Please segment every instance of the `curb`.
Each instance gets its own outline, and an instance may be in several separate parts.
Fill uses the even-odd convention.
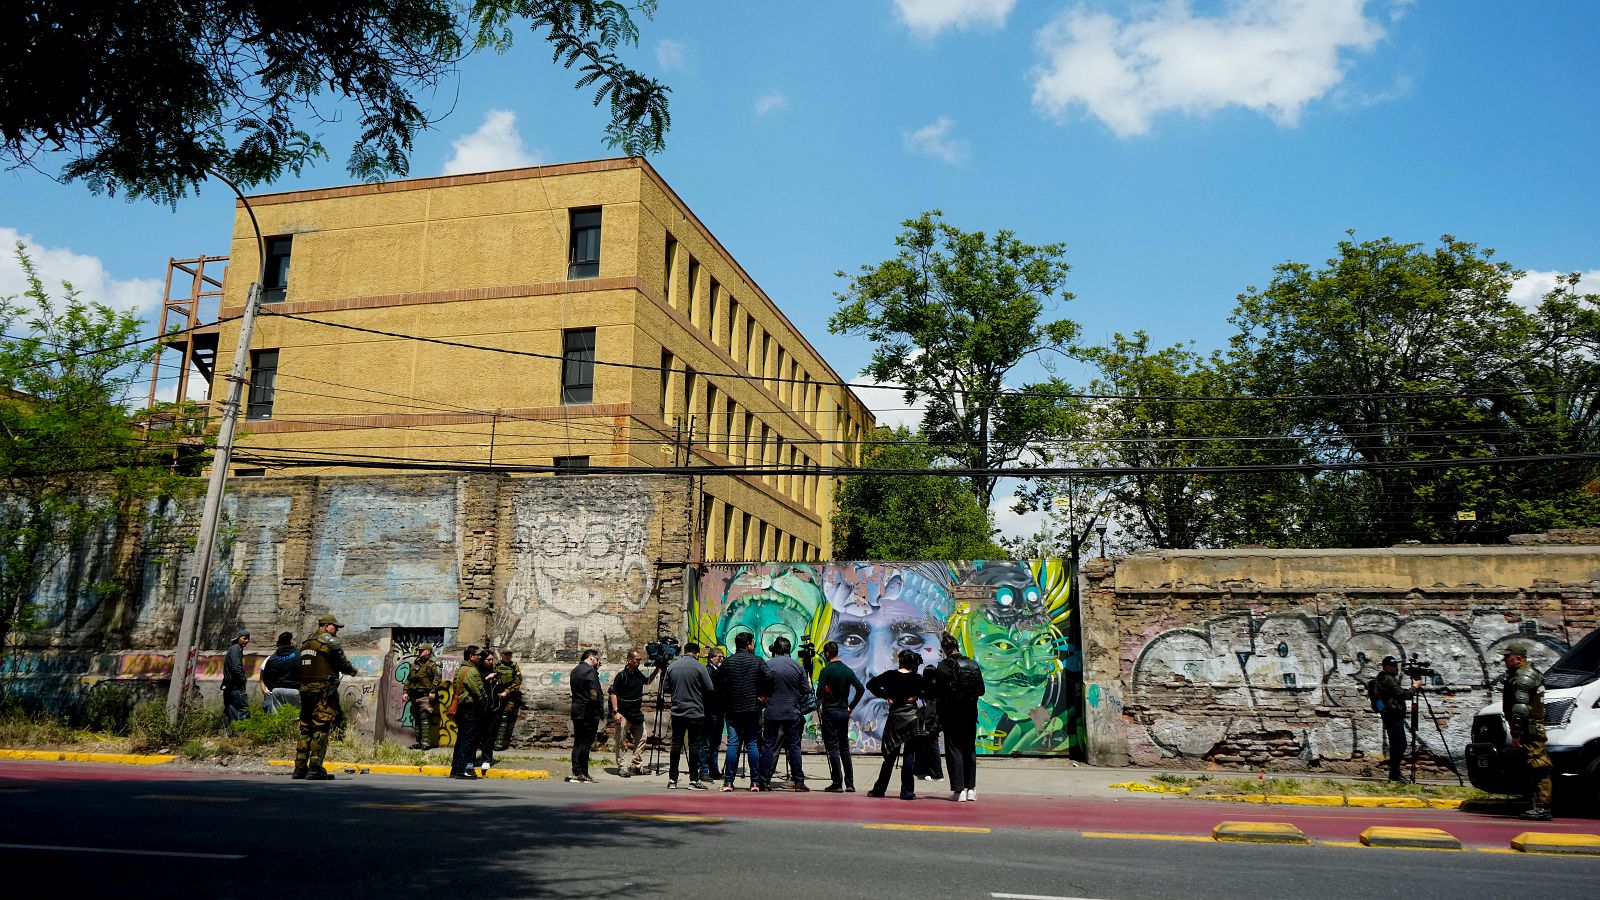
[[[176,755],[154,754],[135,754],[26,750],[0,749],[0,759],[108,763],[128,765],[159,765],[169,763],[176,759]]]
[[[1308,845],[1311,843],[1297,826],[1287,823],[1225,821],[1214,827],[1212,834],[1213,839],[1219,842],[1234,842]]]
[[[1525,832],[1511,839],[1510,846],[1512,850],[1527,853],[1594,856],[1600,854],[1600,836],[1587,834]]]
[[[352,762],[327,761],[323,764],[327,769],[340,768],[354,770],[362,774],[378,774],[439,777],[449,777],[451,767],[440,765],[369,764]],[[520,780],[550,779],[551,773],[546,770],[496,769],[491,768],[486,777]],[[268,765],[278,767],[289,767],[294,765],[293,760],[269,760]]]
[[[1404,809],[1460,809],[1465,801],[1454,799],[1445,799],[1410,797],[1343,796],[1333,795],[1235,795],[1223,794],[1195,795],[1191,794],[1189,799],[1225,802],[1235,802],[1271,805]]]
[[[1458,851],[1462,849],[1462,844],[1456,837],[1440,829],[1384,826],[1372,826],[1363,831],[1360,836],[1360,843],[1370,847],[1452,850]]]

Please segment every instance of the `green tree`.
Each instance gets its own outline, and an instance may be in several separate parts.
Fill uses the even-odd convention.
[[[1314,463],[1364,465],[1360,472],[1324,476],[1313,513],[1334,523],[1329,542],[1361,546],[1412,540],[1494,540],[1514,531],[1591,524],[1597,511],[1592,460],[1447,466],[1428,461],[1564,454],[1594,450],[1596,379],[1593,349],[1596,298],[1578,296],[1570,278],[1531,312],[1508,298],[1517,271],[1485,250],[1447,235],[1433,248],[1381,239],[1359,243],[1345,240],[1321,270],[1294,261],[1279,266],[1266,289],[1250,288],[1238,299],[1232,353],[1252,394],[1279,399],[1273,405],[1282,432],[1301,440]],[[1458,511],[1473,511],[1477,521],[1458,521]]]
[[[1066,385],[1056,378],[1008,387],[1005,380],[1026,360],[1039,359],[1047,366],[1068,353],[1079,329],[1071,320],[1043,321],[1047,300],[1072,298],[1063,288],[1068,269],[1062,244],[1028,245],[1004,229],[991,238],[982,232],[965,232],[946,223],[937,209],[903,223],[896,257],[847,277],[848,287],[836,295],[841,307],[829,320],[831,333],[867,336],[876,346],[865,372],[879,382],[904,385],[906,402],[927,401],[921,430],[928,442],[963,468],[977,471],[969,483],[982,509],[989,509],[999,476],[990,471],[1050,458],[1048,439],[1071,431],[1078,420]]]
[[[0,453],[0,648],[14,630],[28,630],[40,623],[35,594],[42,581],[86,542],[98,539],[121,518],[139,515],[144,500],[186,491],[186,482],[169,469],[180,428],[139,429],[122,400],[152,349],[136,339],[142,323],[133,316],[81,298],[69,283],[61,300],[50,297],[20,242],[15,249],[29,286],[23,297],[0,297]],[[83,590],[105,593],[108,584],[81,585]]]
[[[833,518],[834,555],[840,559],[897,560],[995,559],[1006,555],[991,539],[992,528],[986,511],[958,477],[928,474],[848,475],[836,496]],[[932,469],[940,454],[917,434],[903,427],[896,429],[875,427],[863,451],[861,467],[897,470]]]
[[[172,203],[216,174],[240,186],[264,184],[325,155],[314,128],[352,113],[361,131],[346,164],[353,175],[368,181],[407,174],[414,135],[440,121],[419,99],[438,90],[467,54],[484,49],[503,51],[513,44],[513,27],[522,22],[550,43],[555,63],[578,70],[577,88],[594,90],[594,104],[609,103],[608,144],[634,156],[658,152],[669,124],[667,87],[623,64],[616,51],[619,44],[637,44],[638,31],[627,6],[613,0],[394,0],[336,3],[289,0],[145,0],[97,4],[15,0],[0,17],[0,160],[30,165],[44,153],[67,152],[64,177],[84,180],[94,189]],[[635,11],[650,17],[656,0],[641,0]]]

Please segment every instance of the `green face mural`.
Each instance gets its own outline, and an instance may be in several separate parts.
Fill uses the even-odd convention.
[[[780,635],[797,646],[808,637],[820,649],[828,639],[840,643],[840,659],[864,681],[894,666],[897,651],[912,648],[927,665],[939,663],[938,632],[948,630],[984,671],[988,691],[979,704],[979,753],[1068,754],[1082,748],[1078,652],[1070,643],[1070,577],[1062,560],[932,563],[835,562],[818,565],[783,563],[704,567],[699,574],[689,612],[689,639],[731,650],[737,634],[753,633],[759,655]],[[856,707],[851,730],[853,750],[872,753],[877,749],[887,707],[870,695]]]

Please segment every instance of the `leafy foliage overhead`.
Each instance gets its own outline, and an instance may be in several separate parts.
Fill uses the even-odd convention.
[[[1003,559],[1005,552],[992,542],[989,516],[958,478],[930,474],[849,475],[835,497],[834,528],[834,557],[842,559],[901,560]],[[905,428],[893,429],[876,427],[862,453],[862,466],[896,470],[929,469],[939,456],[918,435]]]
[[[632,156],[660,151],[669,122],[667,87],[622,63],[617,48],[638,43],[638,31],[626,6],[613,0],[378,0],[335,3],[293,0],[132,0],[116,3],[60,3],[38,0],[6,2],[0,20],[0,160],[29,165],[43,153],[62,151],[72,156],[61,173],[101,191],[173,203],[214,174],[242,186],[264,184],[326,155],[315,130],[351,109],[361,132],[346,161],[350,173],[366,181],[406,175],[415,135],[440,120],[418,100],[438,90],[466,55],[480,49],[510,48],[515,24],[523,23],[550,43],[554,61],[579,73],[577,88],[594,88],[594,105],[609,104],[608,144]],[[635,10],[649,17],[655,0],[645,0]]]

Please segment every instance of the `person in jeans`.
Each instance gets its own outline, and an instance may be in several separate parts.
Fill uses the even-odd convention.
[[[762,708],[759,685],[762,662],[753,652],[754,636],[748,632],[738,632],[734,641],[735,651],[717,671],[716,693],[723,703],[727,724],[728,749],[723,768],[723,792],[734,791],[734,780],[739,767],[741,749],[746,752],[752,792],[760,789],[759,766],[759,733]]]
[[[726,654],[721,647],[711,647],[707,653],[707,670],[712,680],[713,690],[705,699],[706,713],[702,739],[703,780],[712,781],[721,779],[719,760],[725,722],[725,714],[722,699],[714,687],[718,682],[718,673],[725,660]]]
[[[690,642],[685,645],[683,654],[667,668],[664,687],[670,693],[672,701],[671,740],[669,762],[669,790],[678,788],[680,757],[687,746],[690,778],[689,789],[706,790],[707,786],[700,780],[703,763],[701,757],[703,736],[702,731],[705,715],[705,698],[713,689],[711,677],[698,658],[700,650],[698,643]]]
[[[628,652],[625,665],[612,680],[608,690],[608,702],[613,733],[613,746],[619,777],[650,774],[644,765],[643,758],[646,736],[646,724],[643,708],[644,689],[660,675],[660,668],[652,668],[647,677],[642,670],[642,654],[637,648]],[[631,740],[631,761],[624,762],[629,758],[628,745]]]
[[[800,744],[804,721],[800,708],[801,697],[809,688],[809,681],[801,664],[790,656],[792,644],[786,637],[778,637],[770,647],[772,657],[762,665],[763,682],[769,689],[761,748],[761,790],[771,790],[771,781],[775,772],[780,741],[787,752],[793,791],[808,792],[804,777]]]
[[[883,761],[878,778],[869,796],[884,797],[896,760],[902,753],[900,800],[915,800],[915,743],[919,726],[919,714],[917,703],[924,689],[922,676],[917,672],[921,659],[917,652],[908,649],[900,651],[897,658],[898,668],[875,676],[867,684],[867,690],[886,701],[889,706],[889,713],[884,726],[882,746]]]
[[[474,755],[481,745],[482,731],[489,701],[488,690],[479,667],[483,654],[477,646],[471,645],[464,651],[462,664],[456,674],[454,688],[455,719],[457,727],[456,743],[452,755],[451,778],[472,779]]]
[[[602,695],[598,671],[601,661],[599,652],[593,648],[583,651],[579,664],[569,674],[573,728],[573,748],[571,754],[571,773],[565,780],[569,783],[595,783],[589,772],[589,757],[601,717]]]
[[[830,770],[831,782],[824,790],[828,792],[855,792],[852,761],[850,753],[849,723],[856,706],[865,694],[865,690],[854,670],[839,660],[839,644],[829,640],[822,648],[826,664],[817,678],[817,691],[821,723],[821,734]]]
[[[977,663],[961,654],[959,641],[949,633],[943,633],[940,640],[944,658],[937,666],[940,720],[943,730],[952,801],[975,801],[976,735],[978,716],[978,700],[986,691],[982,672]]]
[[[293,640],[293,633],[285,631],[278,635],[274,652],[262,665],[259,672],[262,695],[262,709],[271,714],[284,705],[299,708],[299,652]]]

